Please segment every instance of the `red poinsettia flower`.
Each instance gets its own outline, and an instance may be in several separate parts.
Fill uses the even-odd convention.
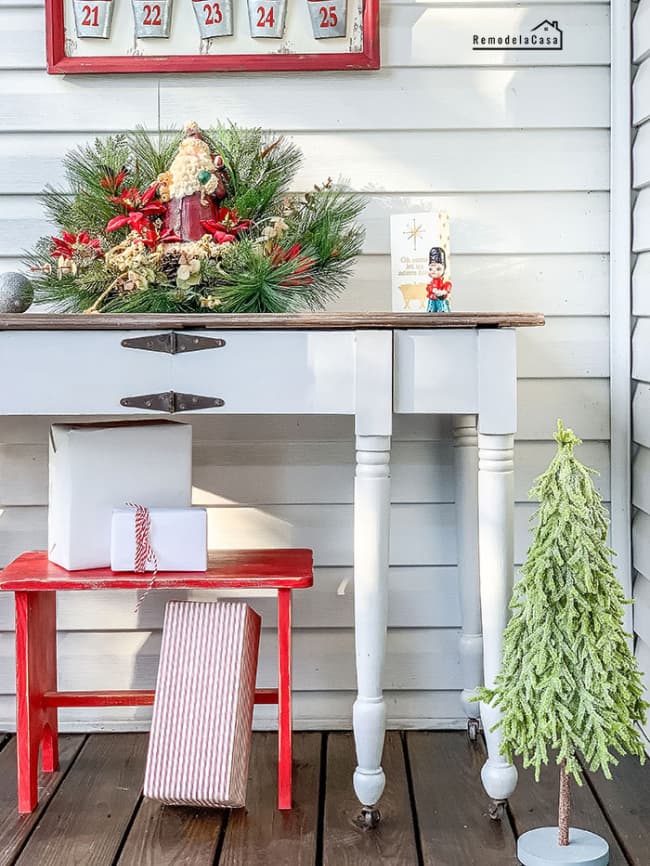
[[[216,219],[201,221],[201,225],[207,233],[211,234],[216,243],[220,244],[234,241],[240,233],[249,229],[251,224],[251,220],[241,220],[236,210],[232,210],[226,207],[221,207],[217,210]]]
[[[62,258],[66,260],[72,260],[75,250],[81,247],[86,247],[91,249],[98,258],[103,255],[99,239],[91,238],[87,232],[83,231],[76,235],[75,234],[63,231],[62,238],[52,237],[52,241],[54,245],[51,254],[54,258]]]
[[[139,234],[142,241],[146,247],[153,250],[161,243],[178,243],[183,240],[171,230],[166,228],[162,233],[158,232],[153,224],[149,220],[144,219],[135,230]]]
[[[109,192],[116,193],[126,178],[127,174],[127,170],[123,167],[119,172],[115,173],[106,166],[106,175],[98,181],[102,187]]]
[[[315,260],[304,256],[300,257],[301,247],[300,243],[295,243],[288,250],[276,245],[271,252],[270,256],[273,264],[276,265],[298,259],[292,275],[280,283],[284,286],[293,286],[308,285],[313,282],[313,278],[305,273],[315,264]]]
[[[218,244],[230,243],[236,241],[236,236],[217,227],[216,221],[212,220],[208,220],[206,221],[201,221],[201,225],[207,233],[211,235],[214,242]]]
[[[138,231],[140,226],[144,225],[148,217],[166,212],[166,207],[161,201],[153,201],[156,194],[158,184],[154,182],[143,194],[134,186],[121,191],[120,196],[111,196],[110,201],[124,209],[127,213],[111,218],[106,227],[106,231],[110,232],[128,226],[132,229]]]

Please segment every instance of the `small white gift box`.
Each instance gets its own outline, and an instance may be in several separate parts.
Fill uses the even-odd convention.
[[[132,501],[148,507],[189,507],[191,503],[192,428],[188,425],[165,421],[64,425],[56,424],[51,427],[48,529],[49,560],[69,570],[90,569],[110,566],[111,522],[113,509]]]
[[[261,622],[260,616],[244,603],[169,602],[166,609],[144,785],[144,796],[174,805],[242,807],[245,803],[251,740],[251,733]]]
[[[145,571],[207,571],[207,511],[203,508],[150,508],[149,513],[148,541],[155,558],[147,560]],[[113,509],[111,528],[111,570],[118,571],[135,571],[137,542],[136,535],[136,509],[132,507]]]

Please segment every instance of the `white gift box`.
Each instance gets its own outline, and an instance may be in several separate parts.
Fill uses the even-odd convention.
[[[191,505],[191,446],[192,428],[188,425],[164,421],[66,425],[54,424],[50,432],[50,460],[48,538],[49,559],[64,568],[75,570],[110,566],[111,522],[113,509],[131,501],[149,507],[187,507]]]
[[[158,571],[207,571],[207,512],[205,508],[150,508],[149,542],[155,555]],[[136,510],[132,507],[113,510],[111,526],[111,570],[116,571],[134,571],[136,552]],[[147,562],[146,571],[154,571],[154,562]]]
[[[251,740],[251,730],[261,623],[260,616],[244,603],[169,602],[166,609],[144,785],[144,796],[174,805],[242,807],[245,803]]]

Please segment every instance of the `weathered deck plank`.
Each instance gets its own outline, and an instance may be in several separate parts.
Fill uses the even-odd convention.
[[[517,863],[514,833],[507,818],[502,821],[491,821],[488,812],[488,799],[480,784],[480,771],[486,757],[482,741],[472,744],[465,733],[411,732],[406,738],[412,777],[414,800],[419,829],[424,866],[509,866]]]
[[[88,739],[39,823],[34,830],[17,862],[18,866],[109,866],[119,851],[140,795],[146,754],[147,738],[141,735],[127,734],[98,734]]]
[[[619,766],[613,769],[613,781],[608,781],[600,774],[588,774],[588,780],[596,794],[599,803],[610,823],[615,829],[617,837],[629,860],[635,866],[645,866],[650,858],[650,763],[641,766],[637,759],[629,757],[620,760]]]
[[[222,810],[172,807],[146,800],[141,803],[118,862],[118,866],[213,866],[225,816]]]
[[[418,858],[402,743],[399,732],[388,732],[384,749],[383,764],[387,779],[386,789],[380,803],[381,823],[371,831],[358,828],[353,820],[359,813],[359,805],[352,787],[351,772],[356,764],[352,734],[329,734],[327,749],[327,777],[324,820],[323,866],[375,866],[380,863],[384,866],[417,866]]]
[[[294,734],[293,810],[281,812],[277,810],[277,735],[273,733],[259,733],[254,736],[250,766],[246,810],[232,810],[229,817],[218,866],[312,866],[316,861],[322,735],[317,733]]]
[[[510,801],[510,809],[517,835],[538,827],[558,825],[557,804],[559,781],[559,768],[554,764],[542,770],[540,782],[535,784],[533,771],[519,769],[519,783],[516,791]],[[572,783],[572,801],[571,826],[588,830],[598,834],[607,840],[610,846],[610,866],[627,866],[627,860],[610,829],[609,825],[588,785],[584,784],[580,787]]]
[[[59,748],[60,752],[59,770],[51,774],[39,774],[39,805],[33,813],[26,815],[20,815],[17,810],[16,755],[16,744],[15,737],[10,739],[0,753],[0,866],[10,866],[15,860],[25,842],[43,814],[80,750],[86,738],[85,735],[67,735],[60,738]]]
[[[11,736],[0,750],[0,866],[201,866],[377,866],[515,866],[515,835],[538,826],[556,824],[557,772],[551,767],[536,785],[530,772],[521,772],[519,785],[510,805],[511,822],[493,823],[486,814],[487,799],[480,784],[480,769],[485,757],[482,745],[472,746],[462,733],[416,732],[388,734],[384,757],[388,783],[381,805],[382,822],[374,831],[363,831],[353,823],[359,809],[351,784],[355,748],[351,734],[327,734],[327,762],[323,767],[321,733],[295,735],[295,809],[282,813],[276,810],[276,734],[255,733],[246,810],[226,811],[163,807],[140,799],[147,742],[147,735],[78,735],[61,737],[61,771],[41,776],[40,805],[31,816],[19,816],[16,811],[15,739]],[[611,845],[611,866],[647,866],[650,837],[650,768],[630,759],[622,761],[611,784],[598,775],[588,777],[588,784],[574,790],[573,824],[604,835]]]

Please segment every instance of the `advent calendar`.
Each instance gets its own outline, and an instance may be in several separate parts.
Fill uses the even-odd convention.
[[[68,73],[256,71],[379,69],[379,0],[46,0],[46,20],[48,71],[52,73]]]

